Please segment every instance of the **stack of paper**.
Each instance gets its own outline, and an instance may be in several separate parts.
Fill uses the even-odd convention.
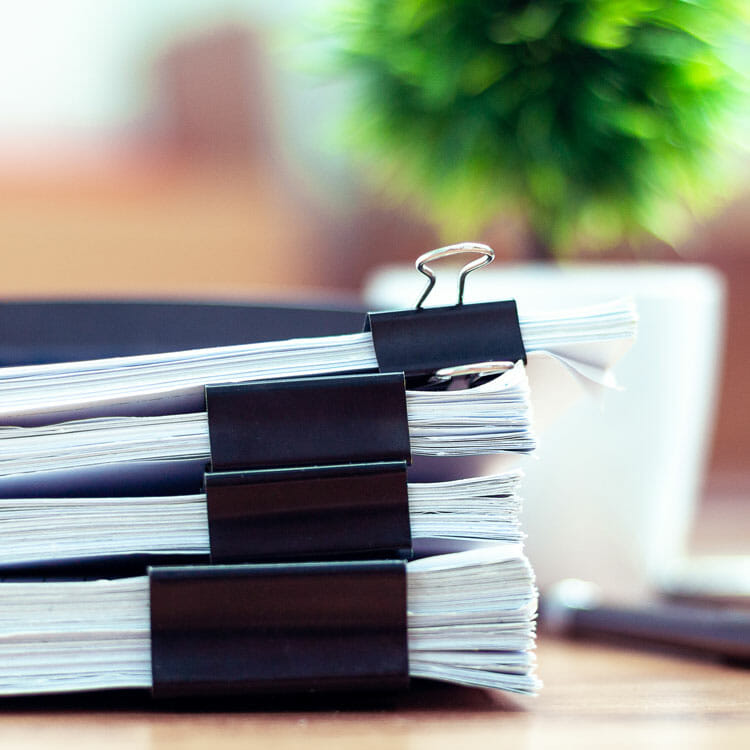
[[[105,417],[32,427],[0,427],[0,480],[18,475],[88,468],[133,462],[197,460],[206,463],[211,457],[207,412],[145,417]],[[406,391],[406,400],[411,447],[413,454],[438,455],[470,455],[508,451],[528,452],[535,446],[529,412],[528,385],[524,368],[519,365],[499,378],[472,389],[452,391]]]
[[[178,411],[197,411],[203,408],[203,385],[210,384],[305,376],[320,374],[377,370],[378,366],[370,332],[354,334],[157,354],[44,365],[12,367],[0,370],[0,422],[13,425],[48,423],[109,413],[123,415],[163,414]],[[570,346],[588,346],[585,361],[595,369],[583,376],[601,377],[611,363],[611,342],[628,342],[634,336],[636,317],[632,302],[621,301],[554,313],[524,314],[519,321],[527,353],[542,352],[566,360]]]
[[[407,632],[410,675],[525,693],[536,691],[539,681],[533,676],[536,597],[531,570],[518,545],[497,545],[491,548],[433,557],[407,563]],[[149,580],[146,576],[113,581],[0,583],[0,695],[78,691],[111,688],[152,688]]]
[[[207,494],[88,497],[71,496],[79,478],[88,476],[94,487],[105,478],[116,484],[121,471],[175,473],[187,465],[202,470],[212,459],[208,417],[204,402],[204,385],[328,374],[376,371],[378,366],[370,332],[347,335],[0,370],[0,498],[0,557],[0,566],[23,566],[142,554],[210,555]],[[536,594],[533,572],[523,552],[517,489],[522,473],[515,469],[496,476],[407,485],[409,523],[415,548],[437,542],[462,548],[459,552],[409,561],[406,565],[408,673],[412,676],[525,693],[538,690],[534,658]],[[529,363],[513,362],[500,376],[469,389],[405,390],[410,453],[417,455],[466,456],[497,452],[528,453],[536,447],[531,405],[548,415],[550,402],[557,410],[573,391],[594,390],[612,383],[610,369],[634,335],[637,315],[629,301],[520,317],[520,328]],[[149,577],[140,576],[121,580],[0,583],[0,695],[154,686]],[[531,389],[527,372],[534,372]]]
[[[0,565],[19,565],[25,563],[59,563],[87,558],[103,558],[120,555],[173,553],[178,554],[209,555],[210,550],[206,495],[201,493],[192,495],[151,497],[0,499]],[[523,539],[520,524],[520,500],[516,492],[523,473],[515,469],[500,475],[441,482],[407,484],[409,515],[413,540],[440,539],[463,541],[487,540],[517,542]]]

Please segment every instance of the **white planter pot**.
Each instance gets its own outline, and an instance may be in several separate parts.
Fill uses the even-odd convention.
[[[520,310],[569,307],[626,296],[634,297],[640,314],[639,338],[615,370],[624,391],[608,391],[602,402],[580,401],[539,437],[538,460],[524,461],[526,476],[523,486],[528,551],[541,587],[570,576],[593,581],[617,596],[639,596],[649,589],[670,564],[684,554],[702,484],[712,430],[722,349],[724,290],[721,278],[709,268],[689,265],[588,265],[556,266],[534,265],[483,270],[467,280],[466,302],[516,297]],[[411,305],[422,284],[415,271],[403,269],[383,270],[372,279],[367,296],[369,303],[384,308]],[[444,272],[430,304],[454,302],[455,296],[452,274]],[[491,458],[484,466],[487,473],[493,470]]]

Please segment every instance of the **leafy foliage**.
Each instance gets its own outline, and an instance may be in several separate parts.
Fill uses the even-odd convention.
[[[416,198],[451,238],[475,231],[502,210],[521,210],[538,236],[559,252],[576,243],[604,245],[645,231],[671,240],[691,209],[701,208],[723,186],[719,180],[712,190],[717,155],[734,135],[730,126],[747,92],[740,64],[747,27],[746,0],[353,0],[344,9],[340,31],[346,68],[357,77],[356,147],[377,157],[368,164],[396,196]]]

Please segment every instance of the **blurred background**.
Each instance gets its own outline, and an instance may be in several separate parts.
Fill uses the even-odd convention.
[[[413,178],[402,183],[387,173],[371,180],[355,139],[341,136],[350,127],[351,105],[363,81],[399,101],[398,88],[382,71],[383,60],[417,89],[426,66],[430,91],[421,112],[431,123],[473,107],[429,82],[451,75],[426,63],[454,59],[428,43],[424,58],[409,56],[398,35],[419,47],[421,33],[440,40],[461,59],[453,30],[471,40],[492,26],[489,43],[520,50],[497,67],[484,53],[477,56],[470,83],[455,85],[465,93],[482,94],[510,69],[546,65],[550,49],[572,40],[609,64],[621,50],[629,50],[634,81],[647,78],[655,35],[639,38],[641,59],[635,44],[608,33],[610,19],[592,17],[564,28],[570,3],[503,3],[491,24],[473,3],[449,4],[473,24],[423,17],[418,3],[354,3],[360,27],[338,27],[332,3],[306,3],[301,0],[163,0],[157,4],[140,0],[28,0],[24,3],[4,2],[0,32],[0,240],[3,249],[2,298],[190,298],[357,304],[369,274],[385,263],[411,263],[418,254],[451,240],[477,239],[492,244],[502,262],[564,261],[703,263],[723,274],[727,291],[726,353],[706,493],[716,510],[746,502],[750,481],[750,402],[745,379],[750,349],[750,160],[742,149],[732,150],[725,183],[710,175],[712,201],[696,209],[673,237],[674,213],[646,220],[635,202],[625,217],[597,204],[578,222],[585,230],[597,217],[613,231],[598,234],[533,220],[540,212],[566,220],[576,209],[555,200],[576,190],[533,149],[554,142],[557,126],[567,139],[561,160],[577,148],[566,126],[582,136],[575,120],[559,121],[550,115],[551,128],[530,140],[528,100],[546,96],[542,76],[513,94],[520,113],[518,159],[535,163],[528,195],[519,190],[492,210],[464,222],[458,205],[453,234],[449,220],[435,221],[447,200],[439,194],[426,211]],[[677,45],[666,56],[689,58],[684,77],[661,80],[687,96],[651,119],[639,91],[619,122],[621,167],[636,193],[657,174],[645,167],[673,162],[668,146],[651,147],[662,134],[669,146],[685,127],[703,147],[718,135],[703,122],[717,102],[709,97],[736,83],[703,48],[694,53]],[[591,60],[572,56],[566,91],[571,95]],[[384,111],[379,121],[392,136],[400,117],[411,118],[407,105],[402,112]],[[651,25],[658,30],[683,23],[693,35],[696,21],[662,16]],[[607,153],[585,152],[599,170],[590,179],[603,180]],[[343,40],[344,53],[334,65],[325,56]],[[637,149],[627,150],[629,143],[649,143],[651,163]],[[747,527],[729,540],[727,548],[744,546]],[[615,70],[611,80],[627,95],[629,83]],[[720,521],[724,511],[706,515],[699,527]],[[686,365],[696,376],[711,363],[691,362]],[[449,157],[457,162],[466,151],[463,140]],[[738,43],[732,59],[747,58],[747,48]],[[367,29],[369,12],[386,21]],[[578,101],[585,114],[599,111],[587,101]],[[485,201],[480,173],[475,203]],[[689,3],[650,3],[655,9]],[[634,242],[629,229],[647,229]],[[635,28],[640,20],[625,19],[624,28]],[[729,2],[705,4],[732,10]],[[718,37],[703,39],[715,50]],[[382,33],[383,50],[372,46]],[[674,74],[660,63],[659,74]],[[452,180],[455,163],[445,167]]]

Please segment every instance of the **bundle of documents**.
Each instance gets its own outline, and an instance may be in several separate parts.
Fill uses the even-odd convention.
[[[524,693],[534,692],[539,685],[532,672],[535,606],[532,570],[518,545],[505,544],[485,549],[431,557],[406,563],[406,631],[409,675]],[[120,688],[153,688],[152,629],[148,576],[123,579],[73,582],[0,582],[0,695],[11,695]],[[251,654],[247,670],[263,671],[264,654]]]
[[[111,414],[140,415],[198,411],[203,407],[204,385],[378,370],[378,364],[371,332],[167,353],[43,365],[0,368],[0,422],[4,424],[29,425]],[[623,300],[610,303],[521,317],[520,330],[527,353],[539,353],[569,361],[571,347],[584,353],[572,365],[586,365],[591,369],[578,368],[583,377],[602,379],[620,353],[617,342],[626,343],[635,335],[636,317],[632,301]]]
[[[197,460],[205,464],[211,457],[207,412],[145,417],[101,417],[33,427],[0,427],[0,480],[14,475],[90,467],[127,462]],[[449,456],[532,450],[535,444],[530,418],[528,384],[524,368],[516,365],[501,378],[471,389],[452,391],[406,391],[406,405],[412,454]]]
[[[58,562],[123,555],[172,553],[209,556],[210,550],[207,498],[205,492],[193,495],[152,497],[0,499],[0,566],[17,566],[21,564]],[[520,501],[517,491],[522,475],[521,470],[512,470],[499,475],[440,482],[407,483],[409,523],[415,547],[421,539],[455,540],[464,542],[486,540],[520,543],[523,538],[520,523]]]
[[[493,355],[476,360],[468,343],[443,337],[443,320],[460,331],[458,316],[475,314],[470,305],[415,311],[383,314],[400,363],[394,374],[391,351],[383,353],[382,328],[344,335],[148,355],[0,369],[0,569],[15,576],[44,567],[46,581],[4,578],[0,584],[0,695],[130,688],[148,689],[159,696],[403,688],[416,677],[529,694],[538,689],[534,658],[536,595],[533,572],[522,550],[518,467],[494,476],[417,483],[406,479],[412,455],[469,456],[490,453],[527,454],[535,449],[534,411],[567,398],[552,374],[529,384],[526,362],[554,363],[586,391],[612,384],[610,369],[634,335],[637,315],[629,301],[553,313],[517,315],[514,302],[490,303],[488,330],[471,330],[479,351]],[[137,555],[156,563],[141,575],[97,580],[54,580],[55,567],[99,560],[105,577],[107,561]],[[187,468],[195,491],[160,495],[111,490],[124,475],[176,477]],[[169,568],[158,564],[161,555],[184,556],[190,563]],[[436,541],[458,551],[418,557]]]

